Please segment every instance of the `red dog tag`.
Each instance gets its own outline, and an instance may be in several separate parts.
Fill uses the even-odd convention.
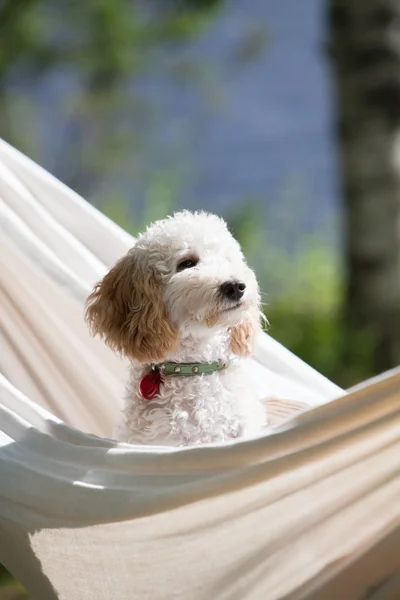
[[[158,395],[160,388],[161,378],[159,370],[154,370],[144,376],[140,382],[139,391],[142,397],[147,400],[151,400]]]

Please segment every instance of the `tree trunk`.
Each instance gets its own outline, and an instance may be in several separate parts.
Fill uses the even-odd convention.
[[[330,48],[335,79],[337,108],[337,128],[340,144],[340,155],[344,193],[345,261],[347,281],[345,320],[348,337],[346,347],[353,356],[364,353],[365,332],[372,342],[371,353],[373,371],[378,372],[400,364],[400,0],[329,0]]]

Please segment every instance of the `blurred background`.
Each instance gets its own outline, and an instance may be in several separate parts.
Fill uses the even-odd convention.
[[[213,210],[225,217],[260,279],[272,336],[343,388],[400,364],[400,127],[400,0],[136,0],[0,0],[0,136],[50,171],[134,235],[148,223],[181,208]],[[0,592],[1,600],[16,598],[20,592],[10,587]]]

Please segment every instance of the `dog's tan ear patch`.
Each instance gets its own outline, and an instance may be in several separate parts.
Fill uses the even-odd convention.
[[[87,300],[85,314],[86,321],[93,335],[100,335],[109,347],[127,357],[142,363],[161,362],[177,347],[179,339],[178,332],[168,318],[162,295],[161,285],[154,272],[145,268],[141,268],[133,250],[119,260],[116,264],[94,288]]]
[[[255,311],[255,314],[247,314],[238,324],[231,328],[231,349],[233,353],[239,356],[251,356],[254,351],[255,336],[261,331],[260,319],[260,315],[258,311]]]

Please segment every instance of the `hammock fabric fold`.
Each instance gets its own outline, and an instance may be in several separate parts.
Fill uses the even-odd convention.
[[[347,599],[394,599],[400,590],[400,373],[398,369],[346,393],[309,367],[266,334],[260,335],[254,359],[247,361],[248,373],[258,381],[260,398],[275,397],[267,400],[272,425],[263,437],[219,446],[181,449],[122,445],[109,439],[120,408],[127,364],[88,334],[82,315],[83,303],[94,282],[134,243],[132,238],[73,192],[5,142],[0,144],[0,560],[26,587],[36,600],[138,600]]]

